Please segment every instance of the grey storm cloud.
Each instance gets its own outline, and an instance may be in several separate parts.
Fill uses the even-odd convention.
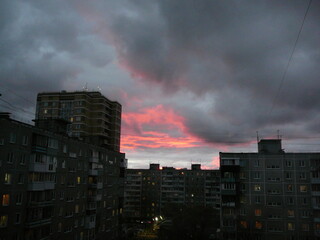
[[[162,88],[162,94],[156,94],[162,104],[170,107],[185,118],[186,126],[189,132],[209,142],[228,143],[238,143],[250,140],[258,129],[269,135],[279,129],[285,131],[287,136],[301,136],[319,133],[319,121],[320,89],[319,75],[320,52],[319,46],[320,38],[320,1],[313,1],[305,21],[296,49],[279,93],[279,87],[308,5],[308,1],[291,0],[271,1],[235,1],[189,0],[181,1],[165,0],[151,1],[147,0],[127,1],[123,0],[105,1],[12,1],[0,2],[0,85],[6,89],[14,89],[16,93],[34,99],[37,92],[59,90],[65,86],[66,82],[84,78],[85,72],[99,72],[116,58],[122,67],[131,73],[135,81],[149,86],[150,92],[146,93],[127,86],[126,83],[119,84],[129,95],[137,94],[151,98],[153,88],[158,87]],[[29,103],[10,95],[7,99],[27,108]],[[94,74],[91,78],[102,78]],[[110,46],[115,50],[110,52]]]
[[[150,2],[145,9],[140,5],[129,4],[129,9],[136,14],[120,15],[113,19],[113,31],[117,37],[119,54],[133,70],[139,73],[142,80],[160,85],[168,95],[176,94],[179,90],[187,90],[198,96],[211,95],[207,100],[213,102],[213,109],[198,109],[192,105],[184,105],[176,102],[172,103],[187,120],[187,126],[192,133],[212,142],[246,141],[246,136],[251,137],[256,130],[262,130],[269,134],[279,128],[288,131],[295,125],[295,132],[286,132],[287,136],[319,133],[306,131],[308,128],[312,129],[319,118],[320,95],[319,66],[320,19],[319,14],[320,3],[316,1],[312,2],[291,62],[283,82],[282,78],[308,5],[308,1],[171,1],[155,1],[151,8]]]

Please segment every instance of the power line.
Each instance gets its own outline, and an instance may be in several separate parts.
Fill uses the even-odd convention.
[[[303,28],[304,23],[311,5],[312,0],[309,0],[309,3],[307,8],[301,25],[296,39],[294,45],[284,72],[280,82],[280,84],[278,88],[277,92],[273,101],[271,109],[269,113],[269,117],[270,116],[275,106],[275,105],[280,93],[289,68],[290,62],[291,64],[292,58],[294,53],[300,36]]]

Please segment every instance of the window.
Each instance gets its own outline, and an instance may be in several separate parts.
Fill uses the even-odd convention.
[[[288,210],[288,217],[294,217],[294,210]]]
[[[286,167],[292,167],[292,162],[288,160],[286,162]]]
[[[289,197],[287,201],[288,205],[293,205],[294,203],[294,198],[293,197]]]
[[[11,174],[9,173],[5,173],[4,178],[4,183],[7,184],[11,184]]]
[[[20,158],[20,163],[21,165],[25,165],[27,156],[26,154],[22,154]]]
[[[307,198],[304,197],[302,200],[302,204],[305,205],[307,205]]]
[[[305,161],[303,160],[299,160],[298,163],[299,167],[305,167]]]
[[[258,229],[262,229],[262,222],[258,221],[256,221],[255,224],[255,228]]]
[[[306,173],[305,172],[301,172],[300,174],[299,172],[299,178],[303,180],[307,179],[306,178]]]
[[[255,209],[255,216],[261,216],[262,212],[261,209]]]
[[[286,175],[286,179],[292,179],[292,172],[286,172],[285,175]]]
[[[75,205],[75,213],[79,213],[79,205],[77,205],[79,204]]]
[[[58,149],[58,140],[50,138],[48,140],[48,147],[54,149]]]
[[[261,191],[261,186],[259,184],[255,184],[257,185],[254,185],[254,191]]]
[[[81,182],[81,177],[79,175],[77,178],[77,184],[80,184]]]
[[[13,163],[14,159],[14,153],[12,152],[11,151],[8,155],[7,163],[8,162],[9,163]]]
[[[302,232],[303,231],[309,231],[309,225],[304,223],[304,224],[301,225]]]
[[[253,178],[256,179],[260,179],[261,178],[260,173],[261,172],[254,172],[254,174]]]
[[[301,185],[300,188],[300,192],[306,192],[307,190],[307,186],[305,185]]]
[[[0,138],[0,145],[4,145],[4,138]]]
[[[22,184],[24,181],[24,174],[20,173],[18,176],[18,184]]]
[[[292,192],[293,191],[293,187],[290,183],[288,186],[287,184],[287,190],[288,192]]]
[[[257,158],[254,162],[254,167],[259,167],[260,163],[258,159]]]
[[[255,196],[255,203],[259,204],[260,202],[261,204],[261,197],[259,196]]]
[[[246,221],[240,221],[240,223],[241,227],[246,229],[248,224],[247,223]]]
[[[26,145],[24,146],[28,145],[28,136],[26,135],[22,137],[22,145]]]
[[[287,225],[288,226],[288,230],[294,230],[294,223],[289,222]]]
[[[8,215],[0,215],[0,228],[3,228],[7,226],[8,219]]]
[[[9,143],[10,142],[11,143],[15,143],[16,141],[16,134],[14,133],[10,133]]]
[[[22,195],[23,197],[22,193],[20,193],[16,195],[16,205],[21,205],[22,201]]]
[[[10,197],[9,194],[3,194],[2,197],[2,206],[8,206],[9,204]]]
[[[21,221],[21,214],[20,213],[16,213],[15,224],[19,224]]]
[[[58,223],[58,232],[61,232],[62,228],[62,223]]]
[[[65,168],[66,161],[64,160],[62,160],[62,168]]]

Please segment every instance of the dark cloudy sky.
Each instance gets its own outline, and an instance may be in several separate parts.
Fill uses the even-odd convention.
[[[200,163],[209,168],[217,167],[218,151],[256,151],[256,131],[263,138],[275,137],[278,129],[283,137],[284,148],[289,151],[319,151],[320,123],[320,0],[312,1],[286,75],[283,77],[310,0],[271,0],[259,1],[229,0],[104,0],[98,1],[76,0],[35,1],[15,0],[1,0],[0,6],[0,111],[12,111],[15,117],[22,120],[34,119],[36,94],[43,91],[80,90],[87,84],[89,90],[97,90],[98,85],[104,95],[121,103],[123,107],[122,126],[122,151],[126,152],[130,167],[146,167],[152,162],[175,167],[189,167],[190,163]]]

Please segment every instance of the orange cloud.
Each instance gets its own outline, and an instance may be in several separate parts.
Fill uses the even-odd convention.
[[[184,123],[184,118],[175,113],[171,108],[167,108],[162,105],[156,105],[158,106],[143,109],[139,112],[123,113],[122,119],[123,133],[121,141],[121,147],[122,151],[132,150],[140,148],[182,148],[199,147],[205,143],[201,140],[187,133]]]

